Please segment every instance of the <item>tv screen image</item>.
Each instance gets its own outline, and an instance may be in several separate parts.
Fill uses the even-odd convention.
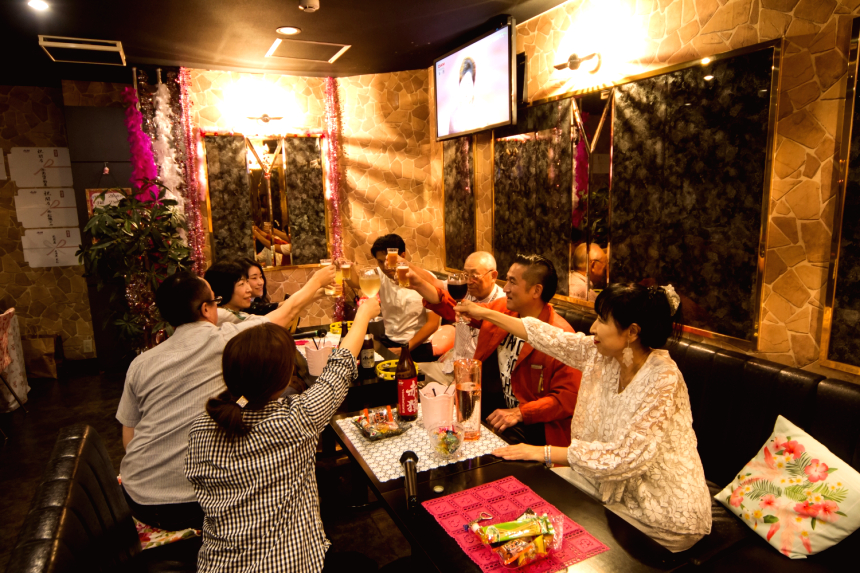
[[[443,139],[511,123],[512,88],[511,39],[509,25],[498,30],[436,61],[435,67],[438,139]]]

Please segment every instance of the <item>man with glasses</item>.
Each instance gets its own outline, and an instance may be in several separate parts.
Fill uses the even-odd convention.
[[[569,296],[594,302],[598,293],[594,290],[603,288],[606,282],[607,256],[601,247],[595,243],[580,243],[574,250],[572,259],[574,268],[569,274]]]
[[[218,327],[218,307],[221,297],[216,297],[206,280],[186,271],[175,273],[164,280],[156,292],[156,304],[163,318],[175,328],[174,334],[161,344],[141,354],[130,365],[116,416],[123,426],[122,437],[126,453],[121,463],[122,488],[133,515],[141,522],[163,529],[174,530],[202,527],[203,515],[192,487],[185,477],[184,464],[190,426],[197,417],[204,413],[207,400],[225,390],[221,368],[221,357],[227,342],[241,331],[268,322],[286,327],[301,310],[321,294],[323,286],[331,283],[335,276],[335,266],[319,269],[306,285],[277,309],[265,316],[253,316],[239,323],[225,323]]]
[[[486,304],[505,297],[503,290],[496,282],[498,275],[495,258],[489,252],[479,251],[469,255],[464,264],[464,271],[468,279],[468,293],[465,300]],[[420,367],[428,381],[432,380],[445,384],[451,384],[453,380],[453,362],[458,359],[474,357],[479,332],[478,328],[465,323],[455,322],[455,341],[452,349],[439,358],[438,362],[421,363]],[[431,273],[410,263],[410,270],[433,287],[447,292],[447,282],[440,280]]]
[[[582,373],[532,348],[528,343],[487,322],[472,320],[472,326],[480,329],[473,357],[482,361],[482,416],[496,430],[505,434],[509,441],[566,447],[570,444],[571,419],[576,402]],[[481,305],[515,317],[534,317],[569,332],[574,331],[567,322],[556,313],[549,302],[556,292],[558,277],[553,263],[540,255],[517,255],[507,274],[503,291],[506,296]],[[413,288],[425,298],[425,305],[447,319],[453,320],[455,301],[446,291],[422,279],[423,275],[412,271],[410,278]]]

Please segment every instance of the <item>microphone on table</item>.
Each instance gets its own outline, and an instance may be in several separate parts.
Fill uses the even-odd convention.
[[[407,502],[407,508],[410,510],[418,506],[417,485],[417,468],[418,456],[412,451],[405,451],[400,458],[400,462],[403,467],[405,478],[405,487]]]
[[[292,337],[294,340],[310,338],[321,338],[326,337],[327,331],[323,329],[319,330],[293,334]]]

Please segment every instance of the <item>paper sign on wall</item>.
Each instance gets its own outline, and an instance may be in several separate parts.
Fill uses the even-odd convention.
[[[70,157],[68,148],[30,148],[14,147],[9,154],[10,176],[19,188],[55,188],[72,186],[72,175]]]
[[[113,191],[106,189],[86,189],[88,215],[92,218],[95,208],[102,208],[111,205],[117,205],[121,200],[126,198],[123,194],[117,191]],[[100,200],[99,195],[105,191],[105,198]],[[130,187],[123,190],[128,193],[132,193]]]
[[[81,243],[81,235],[78,228],[60,228],[58,229],[43,229],[27,230],[22,238],[25,261],[32,267],[74,266],[79,264],[78,259],[75,254]]]
[[[78,222],[74,189],[49,189],[20,189],[15,200],[18,221],[22,223],[25,228],[51,228],[77,226]]]

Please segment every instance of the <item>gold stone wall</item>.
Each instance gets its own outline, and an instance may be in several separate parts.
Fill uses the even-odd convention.
[[[71,359],[95,358],[95,352],[84,353],[83,348],[84,339],[93,339],[92,320],[83,266],[43,268],[31,268],[24,260],[21,238],[25,230],[17,220],[14,198],[18,188],[10,179],[0,180],[0,288],[0,310],[15,306],[23,337],[39,335],[58,335],[62,337],[65,357]],[[67,147],[61,90],[56,88],[0,86],[0,146],[7,156],[12,147]],[[8,178],[9,170],[7,160],[5,167]]]
[[[407,257],[428,269],[441,270],[444,261],[441,192],[441,177],[431,177],[431,148],[435,143],[435,134],[431,134],[429,69],[341,78],[339,82],[342,88],[343,122],[348,205],[344,218],[344,240],[346,255],[361,263],[371,261],[370,247],[377,237],[390,233],[399,234],[406,242]]]
[[[529,95],[532,99],[617,81],[622,77],[786,36],[781,78],[775,162],[766,259],[764,308],[759,357],[860,383],[860,378],[821,367],[818,361],[835,199],[834,164],[839,143],[838,125],[846,91],[847,59],[852,18],[860,13],[860,0],[574,0],[518,25],[518,50],[527,54]],[[597,50],[603,54],[602,66],[596,75],[554,70],[553,64],[565,61],[572,52],[583,54]]]
[[[430,152],[435,138],[431,137],[429,71],[423,70],[339,78],[342,113],[342,139],[345,155],[340,165],[345,175],[342,191],[343,240],[345,256],[363,264],[370,261],[369,247],[379,235],[399,233],[406,241],[408,257],[432,269],[441,269],[443,258],[441,200],[431,172]],[[324,79],[200,70],[191,70],[192,121],[195,127],[205,130],[234,130],[241,133],[276,132],[293,128],[317,130],[324,129]],[[295,268],[268,272],[268,291],[275,301],[299,289],[313,273],[312,269]],[[302,314],[302,325],[326,324],[331,321],[333,306],[331,299],[322,299]],[[266,127],[246,118],[263,114],[285,118]]]

